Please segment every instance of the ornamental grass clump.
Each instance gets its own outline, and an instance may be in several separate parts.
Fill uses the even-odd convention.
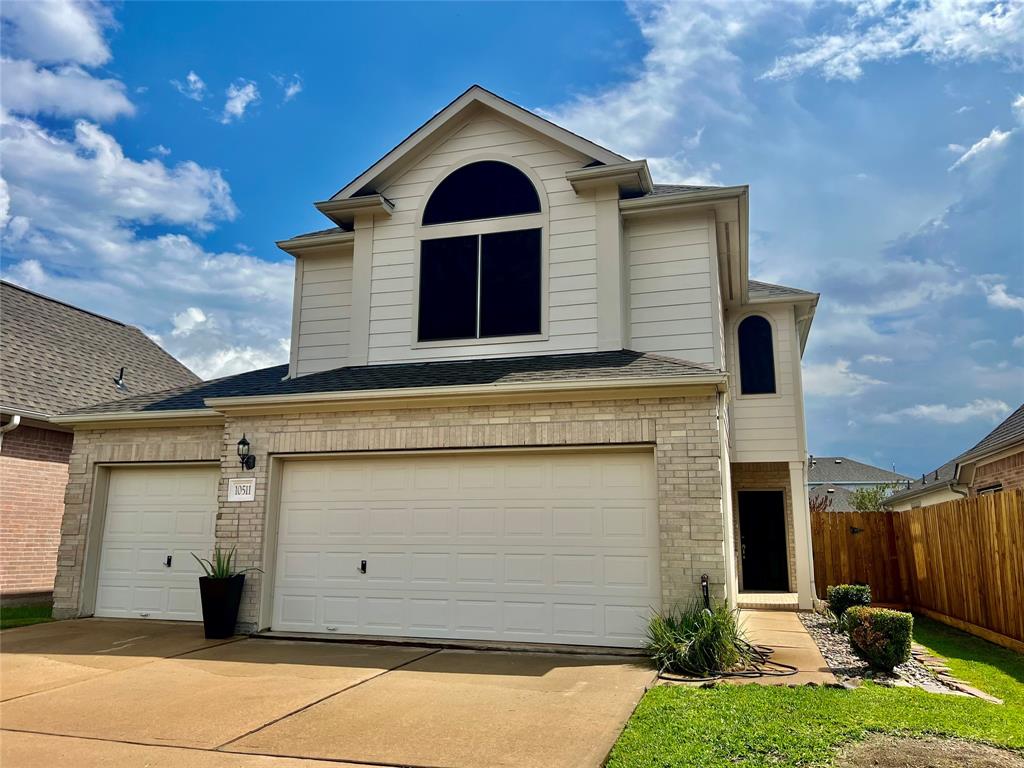
[[[656,613],[649,621],[646,649],[660,673],[670,673],[696,677],[711,676],[749,665],[755,659],[756,651],[746,638],[737,621],[737,612],[724,605],[718,605],[709,610],[698,600],[687,605]]]
[[[887,609],[857,606],[847,609],[844,619],[847,625],[849,637],[854,650],[875,668],[890,672],[897,666],[909,660],[910,656],[913,625],[913,618],[911,614]]]

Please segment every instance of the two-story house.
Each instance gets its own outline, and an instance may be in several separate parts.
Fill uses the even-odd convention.
[[[291,358],[288,364],[65,415],[76,434],[55,598],[57,615],[199,619],[193,551],[236,545],[241,565],[262,568],[247,575],[241,627],[290,632],[622,646],[641,645],[649,611],[698,596],[706,574],[713,597],[735,604],[751,592],[776,592],[810,608],[812,587],[800,360],[818,295],[748,280],[748,188],[654,185],[645,160],[631,161],[474,85],[318,208],[336,226],[277,244],[296,259]]]

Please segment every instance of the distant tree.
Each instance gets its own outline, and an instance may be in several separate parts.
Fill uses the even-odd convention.
[[[826,495],[812,496],[809,501],[810,512],[826,512],[830,510],[832,505],[832,497]]]
[[[880,484],[880,485],[856,489],[850,493],[850,502],[855,511],[862,512],[874,512],[881,511],[884,502],[896,489],[896,484]]]

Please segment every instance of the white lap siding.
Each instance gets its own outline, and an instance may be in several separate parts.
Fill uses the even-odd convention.
[[[298,327],[295,333],[297,348],[297,374],[302,375],[345,365],[349,352],[352,304],[352,254],[350,247],[333,255],[303,257],[296,267],[301,270],[299,277],[300,284],[296,299],[300,303],[296,315]]]

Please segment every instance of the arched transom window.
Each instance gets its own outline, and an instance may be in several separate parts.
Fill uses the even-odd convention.
[[[771,323],[764,317],[759,315],[751,315],[740,322],[738,329],[738,342],[740,377],[740,395],[762,394],[774,394],[776,389],[774,355]]]
[[[524,173],[506,162],[480,161],[463,166],[447,176],[435,189],[425,205],[422,219],[419,275],[418,342],[534,335],[541,333],[542,311],[542,207],[536,187]]]

